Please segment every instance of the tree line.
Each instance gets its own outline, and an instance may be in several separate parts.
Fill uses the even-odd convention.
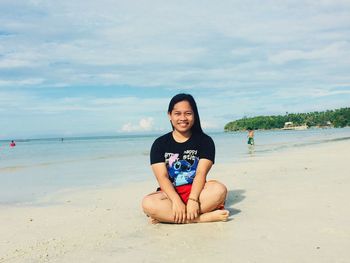
[[[350,108],[339,108],[341,109],[329,110],[321,112],[299,113],[286,113],[285,115],[269,116],[259,116],[247,118],[247,117],[227,123],[224,128],[225,131],[235,131],[251,129],[279,129],[283,128],[286,122],[293,122],[293,125],[299,126],[305,124],[309,127],[341,127],[350,126]]]

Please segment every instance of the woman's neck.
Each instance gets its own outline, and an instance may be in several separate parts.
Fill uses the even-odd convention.
[[[181,143],[186,141],[191,137],[192,133],[191,131],[184,132],[180,132],[176,130],[175,129],[172,133],[173,137],[175,141]]]

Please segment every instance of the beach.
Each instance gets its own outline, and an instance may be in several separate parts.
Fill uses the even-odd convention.
[[[141,209],[141,199],[157,187],[155,179],[151,177],[147,180],[122,184],[118,186],[64,190],[31,203],[23,204],[1,204],[0,209],[0,262],[156,262],[324,262],[348,262],[350,255],[350,208],[348,204],[350,197],[350,179],[348,167],[350,140],[343,140],[286,149],[263,155],[254,155],[235,163],[216,163],[213,167],[208,179],[216,179],[224,183],[229,190],[225,208],[231,212],[228,222],[183,225],[161,224],[151,225]]]

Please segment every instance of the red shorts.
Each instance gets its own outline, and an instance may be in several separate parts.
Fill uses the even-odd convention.
[[[191,192],[192,184],[186,184],[188,185],[183,185],[175,187],[176,192],[177,192],[184,203],[187,204],[189,197]]]
[[[175,187],[176,192],[177,192],[184,203],[187,204],[188,200],[189,197],[191,192],[192,184],[186,184],[188,185],[183,185]],[[157,191],[160,191],[161,189],[162,188],[158,188]]]
[[[189,197],[191,192],[192,184],[186,184],[188,185],[183,185],[175,187],[176,192],[177,192],[184,203],[187,204]],[[216,209],[220,209],[221,210],[225,209],[225,200],[224,203],[219,205]],[[159,187],[158,186],[157,191],[161,191],[161,188]]]

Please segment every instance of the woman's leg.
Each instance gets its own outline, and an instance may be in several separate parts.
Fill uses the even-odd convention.
[[[199,197],[200,202],[201,206],[201,213],[205,213],[216,210],[225,203],[226,198],[227,194],[227,190],[226,186],[219,182],[215,180],[207,181]]]
[[[171,201],[164,192],[160,191],[158,191],[145,196],[142,202],[142,207],[144,212],[154,221],[151,222],[156,222],[156,221],[168,223],[174,223],[174,219],[172,211],[172,203]]]
[[[224,185],[216,181],[210,181],[206,183],[206,184],[200,196],[201,208],[201,215],[197,218],[195,220],[186,222],[187,223],[213,222],[220,221],[226,221],[230,212],[226,210],[217,210],[216,208],[223,204],[225,202],[227,190]],[[172,205],[171,201],[164,192],[159,191],[146,196],[143,200],[142,205],[143,210],[147,215],[151,217],[153,223],[159,222],[170,223],[174,223],[174,220],[172,210]]]

